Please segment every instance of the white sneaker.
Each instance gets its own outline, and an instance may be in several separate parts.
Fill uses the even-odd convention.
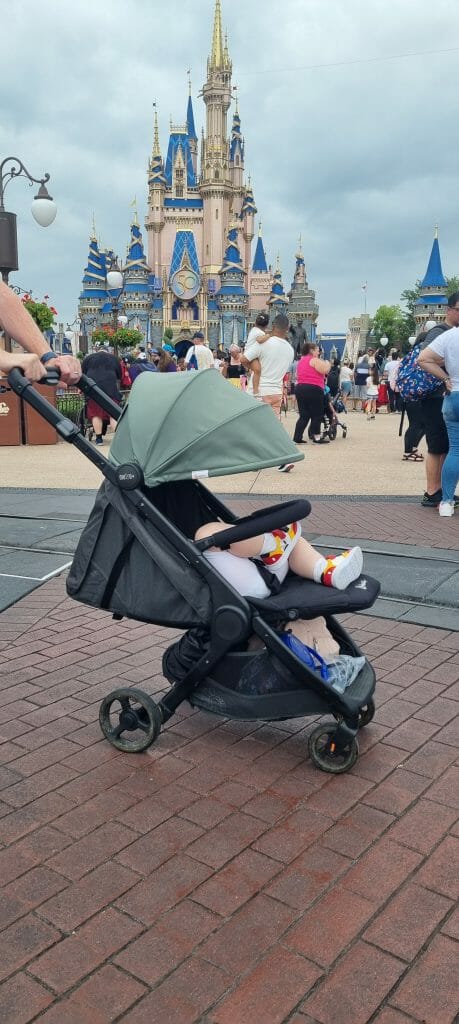
[[[454,515],[454,501],[441,501],[439,505],[439,515],[443,517],[450,517]]]
[[[294,469],[294,464],[292,463],[288,463],[280,465],[276,469],[280,472],[287,473]]]
[[[326,568],[322,574],[321,580],[322,584],[327,585],[339,590],[344,590],[361,575],[363,564],[363,555],[360,547],[355,547],[339,555],[328,559]]]

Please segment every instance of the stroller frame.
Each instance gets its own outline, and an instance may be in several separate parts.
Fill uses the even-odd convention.
[[[239,519],[209,490],[196,480],[191,484],[205,495],[206,505],[213,516],[230,522],[228,529],[198,542],[191,541],[156,507],[143,490],[143,473],[137,464],[114,465],[85,438],[78,425],[65,417],[39,394],[19,370],[11,370],[8,379],[11,387],[58,431],[59,436],[80,450],[122,494],[128,506],[154,526],[156,532],[175,547],[185,560],[206,582],[210,591],[213,611],[208,647],[182,679],[173,683],[169,691],[157,702],[141,691],[126,687],[111,692],[102,701],[99,718],[103,734],[118,749],[128,751],[144,750],[157,738],[163,725],[186,698],[195,706],[234,717],[239,715],[231,701],[231,692],[237,700],[240,717],[268,720],[296,717],[285,712],[285,692],[256,696],[243,695],[227,689],[223,683],[213,680],[212,675],[237,646],[242,647],[253,633],[260,639],[268,652],[299,685],[295,694],[309,697],[296,716],[332,714],[338,723],[318,726],[309,738],[309,752],[314,763],[324,771],[339,773],[349,769],[358,756],[357,730],[373,718],[375,707],[372,699],[375,686],[374,670],[366,663],[363,684],[350,686],[343,695],[336,691],[286,647],[276,630],[254,604],[233,589],[204,556],[205,550],[213,546],[223,547],[306,517],[312,508],[307,500],[289,501]],[[85,396],[94,398],[115,420],[121,415],[121,408],[103,393],[90,378],[82,376],[79,385]],[[362,653],[333,615],[324,612],[329,629],[343,651],[358,657]],[[286,610],[284,614],[276,614],[279,622],[301,617]],[[115,726],[111,717],[114,703],[122,706]],[[55,371],[50,371],[44,383],[55,384],[58,378]],[[376,597],[366,603],[363,594],[361,608],[370,606]],[[222,691],[226,694],[226,701],[218,701]],[[148,539],[142,544],[148,555]],[[340,591],[335,601],[340,605]]]

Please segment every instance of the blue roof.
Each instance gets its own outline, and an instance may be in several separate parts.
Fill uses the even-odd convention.
[[[195,187],[197,183],[193,166],[191,150],[189,144],[189,139],[187,134],[182,132],[173,132],[170,136],[165,168],[165,176],[168,187],[172,187],[173,169],[177,153],[181,148],[186,169],[188,187]]]
[[[241,159],[244,159],[244,148],[241,130],[241,123],[239,114],[236,112],[233,117],[233,121],[231,138],[230,149],[230,159],[233,163],[234,161],[236,150],[239,146]]]
[[[180,208],[201,209],[203,206],[203,202],[201,198],[171,198],[167,197],[164,201],[164,207]]]
[[[188,99],[187,112],[186,123],[187,125],[188,137],[193,140],[197,140],[197,137],[195,127],[193,110],[191,94]]]
[[[421,283],[421,287],[446,288],[447,284],[443,274],[439,247],[438,238],[434,239],[428,265],[423,281]]]
[[[267,267],[265,254],[262,239],[260,234],[257,241],[257,243],[253,262],[252,271],[255,272],[266,273],[268,269]]]
[[[416,300],[415,304],[416,306],[427,305],[447,305],[447,298],[445,295],[437,294],[428,294],[426,295],[422,295]]]
[[[170,269],[170,276],[180,269],[186,257],[191,268],[198,273],[200,273],[199,265],[194,235],[192,231],[186,230],[178,230],[176,234]]]
[[[96,238],[92,237],[90,240],[88,263],[84,273],[83,280],[84,283],[90,283],[105,284],[106,274],[106,254],[99,251],[98,243]]]
[[[134,222],[131,226],[131,236],[126,264],[125,268],[128,274],[132,270],[141,270],[148,273],[145,256],[142,237],[139,225]]]

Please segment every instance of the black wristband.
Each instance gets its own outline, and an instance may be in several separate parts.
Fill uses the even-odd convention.
[[[43,364],[44,365],[51,360],[56,358],[56,354],[51,350],[50,350],[46,352],[41,356],[40,355],[40,360]]]

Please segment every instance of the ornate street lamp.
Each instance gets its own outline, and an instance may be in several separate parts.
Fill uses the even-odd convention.
[[[116,332],[118,325],[121,293],[123,289],[124,281],[123,275],[118,264],[117,258],[113,257],[110,267],[106,275],[107,290],[109,291],[112,306],[113,318],[113,327]]]
[[[8,284],[9,272],[18,270],[17,218],[14,213],[5,210],[4,201],[4,195],[6,187],[13,178],[20,177],[28,178],[30,184],[36,183],[40,186],[31,206],[31,212],[37,223],[44,227],[48,226],[54,221],[57,211],[57,207],[45,186],[50,177],[47,172],[43,178],[34,178],[20,160],[15,157],[7,157],[0,164],[0,272],[3,281]],[[5,349],[11,352],[11,340],[5,331]]]
[[[408,344],[409,342],[410,347],[413,347],[416,342],[416,337],[415,335],[411,335],[408,339]]]
[[[389,340],[387,336],[383,335],[380,339],[380,344],[384,349],[389,344]]]

